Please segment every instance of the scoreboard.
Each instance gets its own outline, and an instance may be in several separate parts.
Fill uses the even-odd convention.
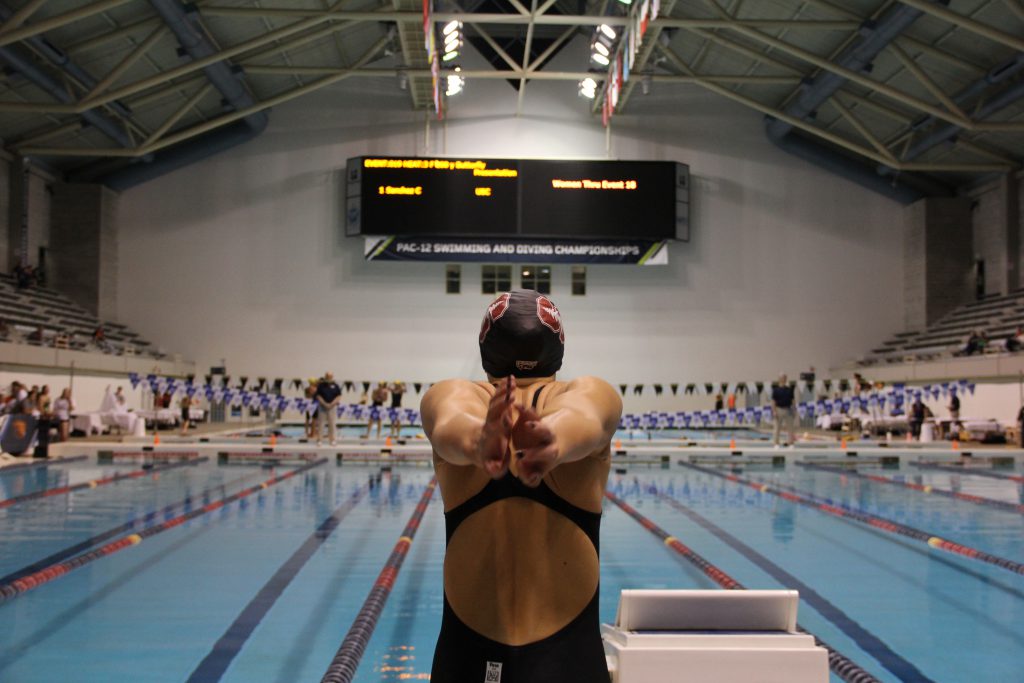
[[[689,169],[684,163],[657,161],[619,161],[390,157],[366,156],[349,159],[346,172],[345,232],[347,236],[373,235],[612,239],[689,239]]]

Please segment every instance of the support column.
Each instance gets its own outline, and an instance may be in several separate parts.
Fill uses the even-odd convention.
[[[909,330],[922,330],[956,307],[972,300],[974,256],[971,216],[971,200],[967,198],[926,198],[906,208],[904,214],[904,282],[905,328]]]
[[[103,320],[117,320],[118,224],[118,194],[99,184],[79,184],[59,183],[54,190],[54,204],[52,220],[51,272],[50,285]]]

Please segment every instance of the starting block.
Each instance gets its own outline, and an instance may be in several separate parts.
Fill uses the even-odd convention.
[[[612,683],[661,683],[667,679],[677,683],[751,683],[829,683],[828,652],[815,644],[813,635],[797,632],[796,619],[799,592],[790,590],[622,590],[615,624],[601,624],[604,647]]]

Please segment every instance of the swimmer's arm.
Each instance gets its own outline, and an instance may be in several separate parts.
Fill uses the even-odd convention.
[[[444,460],[455,465],[483,466],[478,451],[482,431],[487,417],[488,407],[491,398],[483,387],[464,380],[447,380],[435,384],[427,391],[421,403],[421,414],[425,433],[437,455]]]
[[[610,443],[619,424],[622,410],[622,402],[617,392],[605,381],[595,377],[581,377],[569,383],[566,391],[554,398],[547,406],[552,411],[542,417],[541,423],[553,433],[557,448],[556,463],[577,461],[603,451]]]

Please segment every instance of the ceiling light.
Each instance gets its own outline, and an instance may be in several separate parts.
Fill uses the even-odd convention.
[[[610,53],[609,49],[601,42],[594,42],[593,48],[595,51],[607,57]]]
[[[449,51],[443,55],[442,60],[448,62],[446,61],[450,61],[458,56],[458,51]]]
[[[442,34],[446,36],[457,30],[462,28],[463,25],[461,21],[453,20],[444,26],[442,30]]]
[[[613,40],[616,38],[616,31],[606,24],[601,24],[598,30],[605,35],[608,39]]]
[[[603,66],[608,66],[610,62],[609,58],[596,52],[591,55],[591,59],[595,62]]]

